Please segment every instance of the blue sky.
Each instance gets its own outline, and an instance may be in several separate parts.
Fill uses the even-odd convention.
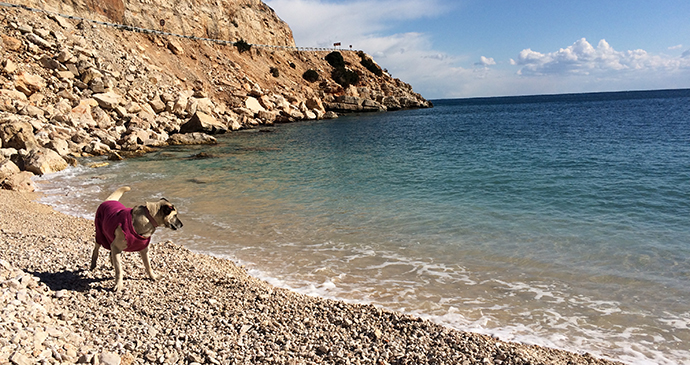
[[[298,46],[329,46],[336,42],[366,51],[394,76],[403,80],[428,99],[446,98],[682,88],[690,88],[690,1],[686,0],[552,1],[532,0],[425,0],[265,0],[291,28]]]

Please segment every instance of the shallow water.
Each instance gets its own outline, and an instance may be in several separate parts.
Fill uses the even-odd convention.
[[[219,137],[219,146],[175,147],[99,169],[80,167],[37,179],[45,201],[69,213],[92,218],[97,204],[116,188],[126,184],[133,188],[122,200],[127,206],[164,196],[176,204],[185,225],[181,231],[157,232],[153,241],[172,240],[194,250],[227,257],[246,265],[251,273],[277,285],[309,294],[374,304],[422,316],[456,328],[495,335],[504,339],[591,353],[637,364],[690,364],[690,125],[690,91],[684,91],[436,101],[433,109],[345,117],[336,120],[280,125],[266,131],[247,131]],[[201,150],[214,156],[205,160],[190,157]]]

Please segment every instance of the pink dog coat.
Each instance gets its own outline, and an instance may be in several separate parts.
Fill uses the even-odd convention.
[[[141,251],[149,245],[150,241],[150,237],[146,238],[138,234],[134,229],[132,219],[132,208],[128,208],[118,201],[105,201],[98,207],[95,218],[96,240],[97,243],[109,250],[112,243],[115,237],[115,231],[117,227],[121,227],[124,233],[127,244],[125,251],[132,252]]]

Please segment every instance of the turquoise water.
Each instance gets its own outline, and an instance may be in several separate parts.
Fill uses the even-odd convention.
[[[171,148],[99,169],[78,167],[37,180],[47,202],[70,214],[92,217],[98,203],[117,187],[126,184],[134,189],[122,199],[126,206],[163,196],[176,203],[186,227],[176,232],[157,232],[154,241],[173,240],[194,250],[231,258],[246,266],[250,272],[270,282],[308,294],[374,304],[426,317],[452,327],[495,335],[504,340],[540,344],[603,356],[636,364],[690,364],[690,124],[690,90],[436,101],[433,109],[350,116],[330,121],[306,122],[221,136],[217,146]],[[213,158],[192,159],[200,150],[211,154]]]

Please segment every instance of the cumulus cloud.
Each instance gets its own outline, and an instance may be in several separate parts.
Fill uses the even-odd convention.
[[[488,58],[484,56],[480,56],[480,61],[475,63],[474,65],[477,66],[487,67],[492,65],[496,65],[494,58]]]
[[[570,46],[551,53],[542,53],[527,49],[521,51],[516,60],[511,60],[511,64],[521,66],[518,74],[527,76],[556,74],[571,75],[585,75],[598,74],[618,71],[671,70],[690,67],[690,62],[681,58],[667,57],[650,54],[643,50],[616,51],[606,40],[602,39],[595,49],[584,37]]]

